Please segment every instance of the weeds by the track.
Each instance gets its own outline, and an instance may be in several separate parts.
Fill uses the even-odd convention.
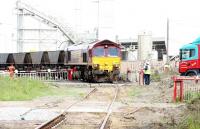
[[[84,91],[81,91],[81,89],[74,88],[56,87],[50,86],[46,84],[41,81],[36,80],[32,80],[24,78],[15,78],[14,80],[10,80],[10,78],[8,77],[0,77],[0,101],[13,101],[26,100],[30,100],[38,97],[47,96],[67,96],[76,97],[80,97],[84,96]]]
[[[141,93],[141,89],[139,87],[135,87],[130,89],[129,89],[127,93],[129,94],[127,95],[131,97],[139,95]]]
[[[198,98],[193,99],[189,104],[188,102],[188,108],[185,112],[185,119],[183,120],[177,125],[171,128],[169,129],[173,129],[172,128],[175,129],[200,129],[200,97]]]

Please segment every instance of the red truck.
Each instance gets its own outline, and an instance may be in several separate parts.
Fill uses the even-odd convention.
[[[191,43],[185,45],[180,48],[180,56],[179,69],[179,73],[183,76],[197,76],[200,72],[200,37],[198,38],[194,41]]]

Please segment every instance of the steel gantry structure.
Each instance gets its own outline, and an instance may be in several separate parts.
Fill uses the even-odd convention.
[[[62,24],[56,20],[56,19],[46,15],[43,13],[24,3],[23,3],[19,0],[16,2],[17,16],[17,52],[23,52],[23,49],[24,45],[27,41],[28,40],[36,40],[40,41],[44,39],[24,39],[24,33],[27,31],[37,31],[38,33],[46,31],[57,32],[57,29],[63,35],[64,39],[64,41],[60,41],[56,40],[55,42],[59,42],[59,48],[62,43],[66,43],[67,46],[79,42],[77,35],[73,34],[73,33],[70,29],[70,27],[67,27]],[[49,26],[50,28],[41,29],[40,27],[39,29],[33,28],[25,28],[23,25],[24,18],[25,16],[29,16],[34,18],[40,22],[45,24]]]

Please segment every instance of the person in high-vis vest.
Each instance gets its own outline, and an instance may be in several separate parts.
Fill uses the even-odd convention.
[[[151,67],[149,62],[145,62],[144,69],[144,81],[145,85],[149,85],[150,83]]]

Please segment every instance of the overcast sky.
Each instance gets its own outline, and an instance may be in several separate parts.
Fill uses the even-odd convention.
[[[137,34],[142,31],[151,31],[154,37],[166,37],[166,20],[169,16],[170,24],[170,36],[169,49],[171,54],[178,54],[178,48],[182,45],[191,42],[196,38],[200,36],[199,30],[200,30],[199,4],[199,0],[99,0],[99,17],[100,35],[100,39],[108,38],[114,40],[116,35],[118,35],[120,39],[133,38],[137,38]],[[98,26],[98,0],[21,0],[26,3],[27,3],[41,11],[47,14],[55,17],[61,21],[72,26],[75,30],[79,31],[83,31],[92,30]],[[16,0],[1,0],[0,11],[0,30],[1,28],[0,36],[1,52],[10,51],[15,51],[17,45],[13,43],[15,38],[14,32],[16,31],[16,22],[15,4]]]

